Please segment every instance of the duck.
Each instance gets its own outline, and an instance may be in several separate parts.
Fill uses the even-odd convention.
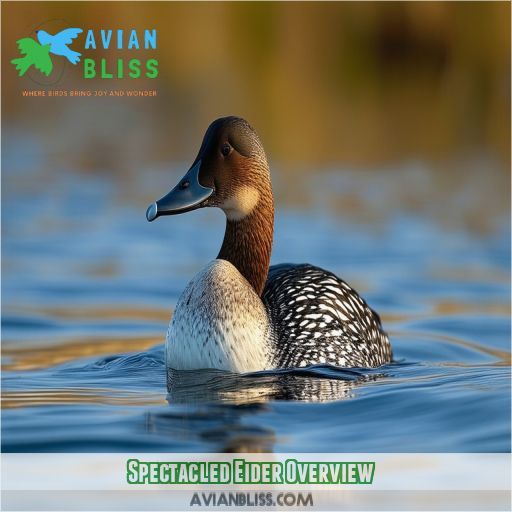
[[[197,155],[188,171],[172,190],[147,208],[146,217],[150,223],[159,217],[181,214],[205,207],[220,208],[225,213],[226,225],[222,245],[216,259],[207,264],[188,284],[178,300],[167,331],[165,346],[166,366],[170,371],[212,369],[238,373],[328,365],[346,368],[375,368],[392,361],[391,345],[379,316],[353,288],[333,273],[308,263],[270,265],[274,230],[274,203],[269,166],[263,146],[256,132],[245,119],[235,116],[218,118],[208,127]]]

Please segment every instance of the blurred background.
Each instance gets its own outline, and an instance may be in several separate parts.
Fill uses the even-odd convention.
[[[2,2],[2,278],[3,448],[9,451],[223,450],[338,451],[510,451],[510,2]],[[206,128],[215,118],[232,114],[245,117],[259,133],[269,159],[276,198],[276,230],[272,263],[307,261],[329,269],[353,285],[380,314],[391,339],[396,362],[374,372],[350,373],[325,368],[274,388],[275,383],[246,381],[250,393],[242,393],[238,385],[201,395],[204,387],[187,387],[182,397],[166,399],[162,344],[172,309],[189,278],[217,254],[225,227],[222,212],[206,209],[148,224],[144,216],[147,205],[167,193],[193,162]],[[83,58],[158,58],[160,74],[156,80],[82,80],[80,70],[67,65],[58,84],[41,87],[28,76],[18,77],[10,61],[17,56],[16,41],[43,26],[54,32],[63,28],[158,30],[158,48],[155,52],[83,51]],[[156,98],[26,98],[21,90],[42,89],[155,89]],[[269,401],[268,408],[192,408],[191,403],[211,400],[213,396],[231,402]],[[314,402],[333,401],[324,416]],[[82,33],[72,48],[84,47]]]
[[[26,2],[3,5],[3,126],[7,137],[15,129],[35,138],[49,170],[64,166],[81,171],[123,173],[123,181],[151,165],[164,166],[173,161],[191,162],[207,125],[216,117],[234,114],[246,117],[259,132],[276,173],[282,179],[336,167],[381,171],[406,165],[427,167],[425,176],[407,191],[399,191],[396,200],[410,208],[426,208],[435,215],[474,180],[480,196],[468,196],[464,202],[456,202],[459,215],[476,230],[490,226],[475,210],[481,206],[493,211],[508,211],[510,156],[510,5],[506,2],[335,3],[279,2],[252,3],[150,2],[124,4],[121,10],[117,3]],[[157,28],[160,76],[155,80],[82,80],[78,69],[68,69],[56,88],[112,88],[146,87],[157,89],[157,99],[21,98],[20,89],[37,86],[28,79],[19,80],[9,60],[17,54],[15,42],[43,23],[57,25],[88,28]],[[134,57],[130,52],[97,50],[93,58]],[[308,197],[294,189],[284,199],[304,204]],[[83,47],[84,33],[74,45]],[[394,208],[392,198],[383,209]],[[343,208],[355,208],[355,199]]]

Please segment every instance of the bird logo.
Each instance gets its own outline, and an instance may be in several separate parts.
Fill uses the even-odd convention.
[[[19,52],[24,56],[12,60],[11,63],[15,66],[19,76],[23,76],[30,67],[33,66],[48,77],[53,69],[53,63],[50,54],[66,57],[69,62],[75,65],[80,61],[81,53],[72,50],[67,46],[84,30],[77,28],[67,28],[53,35],[43,30],[36,31],[37,41],[31,38],[24,38],[17,41]]]

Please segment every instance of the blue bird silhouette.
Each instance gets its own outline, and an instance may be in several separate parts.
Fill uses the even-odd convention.
[[[36,33],[38,41],[42,45],[50,45],[50,53],[66,57],[72,64],[76,64],[79,62],[81,54],[78,52],[71,50],[67,45],[71,43],[83,30],[78,28],[68,28],[54,35],[52,35],[43,30],[38,30]]]

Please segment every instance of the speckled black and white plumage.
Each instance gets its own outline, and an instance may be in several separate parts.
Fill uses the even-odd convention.
[[[283,368],[308,366],[314,364],[325,363],[343,367],[376,367],[391,361],[392,356],[390,343],[386,334],[382,329],[380,318],[350,286],[332,273],[308,264],[282,264],[271,267],[262,298],[274,330],[274,365]]]

